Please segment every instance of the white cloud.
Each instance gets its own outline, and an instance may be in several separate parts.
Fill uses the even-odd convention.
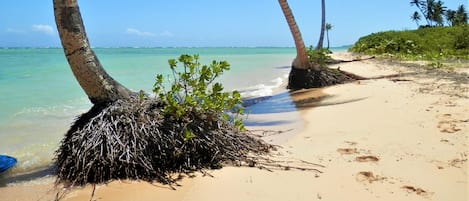
[[[174,34],[167,30],[166,30],[162,32],[161,31],[160,36],[165,37],[166,37],[170,38],[174,36]]]
[[[37,25],[32,25],[32,30],[34,31],[43,33],[49,35],[53,35],[54,33],[54,29],[49,25],[45,25],[39,24]]]
[[[135,35],[145,37],[153,37],[157,35],[155,34],[150,32],[146,32],[142,31],[132,28],[128,28],[126,31],[127,34]]]

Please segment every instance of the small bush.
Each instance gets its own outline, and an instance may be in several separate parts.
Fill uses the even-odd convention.
[[[198,55],[181,55],[178,60],[172,59],[168,61],[170,67],[172,71],[173,78],[169,88],[166,87],[162,74],[157,75],[153,91],[165,104],[163,111],[165,115],[183,121],[189,121],[190,117],[187,117],[188,114],[203,115],[209,118],[222,118],[226,120],[231,120],[240,130],[244,130],[243,121],[237,117],[245,112],[241,106],[242,101],[239,91],[227,92],[223,92],[223,85],[214,81],[225,71],[230,69],[230,65],[225,61],[214,61],[209,65],[202,65],[200,64]],[[185,130],[183,135],[192,136],[192,131]],[[228,114],[228,112],[235,114],[231,119]],[[178,64],[182,64],[182,67],[178,67]]]
[[[327,49],[323,48],[317,50],[312,46],[310,46],[307,52],[307,54],[309,61],[313,63],[317,63],[321,65],[321,66],[325,66],[327,62],[332,60],[332,58],[330,55],[331,51]]]

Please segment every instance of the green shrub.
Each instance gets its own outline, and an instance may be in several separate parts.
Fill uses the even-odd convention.
[[[244,109],[240,106],[242,102],[240,94],[237,90],[230,93],[224,92],[222,84],[214,81],[225,71],[230,69],[229,63],[225,61],[214,61],[209,65],[202,65],[200,64],[198,55],[182,55],[177,59],[170,59],[168,62],[173,75],[172,81],[169,83],[170,87],[166,88],[163,75],[160,74],[156,76],[156,80],[153,91],[164,104],[163,112],[165,116],[189,123],[192,115],[202,116],[209,119],[220,118],[231,121],[241,130],[245,130],[242,120],[238,117],[244,113]],[[195,137],[191,130],[186,129],[183,131],[184,139],[189,140]],[[229,117],[228,112],[234,113],[234,117]]]
[[[332,58],[330,55],[331,51],[327,49],[323,48],[317,50],[312,46],[310,46],[307,52],[307,55],[310,62],[317,63],[321,65],[321,66],[325,66],[328,61],[332,60]]]
[[[469,32],[467,26],[458,26],[456,27],[433,27],[421,28],[416,30],[394,31],[390,31],[375,33],[360,38],[350,49],[350,51],[360,53],[389,56],[390,55],[408,59],[425,59],[430,60],[434,59],[455,58],[469,58],[468,54],[469,50]]]
[[[462,50],[467,49],[465,50],[469,49],[469,28],[468,26],[464,26],[455,34],[455,38],[454,45],[455,49]]]

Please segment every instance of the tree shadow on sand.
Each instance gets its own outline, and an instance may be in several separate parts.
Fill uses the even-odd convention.
[[[6,187],[8,184],[15,183],[30,181],[41,178],[43,178],[50,175],[55,175],[55,169],[52,165],[48,167],[40,168],[40,169],[33,171],[16,175],[10,176],[4,175],[0,175],[0,188],[2,187]]]
[[[268,96],[252,98],[245,99],[243,102],[243,106],[249,111],[249,114],[266,114],[277,113],[292,112],[307,109],[313,107],[321,107],[325,106],[345,104],[363,100],[367,98],[367,97],[354,98],[342,100],[328,101],[337,96],[323,93],[321,89],[307,89],[301,90],[280,93],[272,96]]]

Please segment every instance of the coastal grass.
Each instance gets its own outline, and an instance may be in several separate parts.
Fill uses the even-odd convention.
[[[442,66],[442,60],[448,60],[461,59],[465,60],[469,59],[469,28],[468,24],[463,26],[443,27],[430,27],[420,28],[416,30],[394,31],[390,31],[375,33],[362,37],[348,50],[352,52],[368,54],[387,58],[392,57],[407,60],[425,60],[432,61],[431,66],[437,68]]]

